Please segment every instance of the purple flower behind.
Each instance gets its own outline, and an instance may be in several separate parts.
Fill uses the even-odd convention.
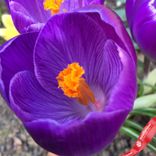
[[[59,14],[50,18],[39,34],[33,32],[24,34],[10,41],[0,48],[1,68],[1,93],[7,100],[10,107],[22,121],[26,129],[37,143],[47,150],[59,155],[70,156],[87,156],[97,152],[111,143],[130,110],[131,111],[136,94],[136,58],[133,46],[119,18],[111,11],[108,8],[100,6],[91,6],[75,12],[63,14]],[[95,103],[91,100],[85,105],[76,98],[72,98],[65,95],[64,90],[59,88],[58,79],[59,73],[75,62],[79,64],[84,70],[84,74],[81,79],[85,80],[87,87],[80,84],[85,88],[82,93],[88,96],[87,91],[91,90],[99,107],[96,107]],[[83,100],[90,98],[86,96]],[[67,82],[71,83],[68,79]]]
[[[22,33],[24,32],[37,31],[43,26],[52,15],[50,11],[47,11],[44,7],[44,1],[46,0],[25,0],[27,1],[19,0],[6,0],[6,3],[9,4],[9,9],[13,19],[15,25],[18,31]],[[92,4],[103,4],[104,2],[104,0],[64,0],[61,5],[60,8],[60,13],[65,12],[69,12],[87,5]],[[57,1],[59,0],[55,0]]]
[[[156,59],[156,42],[155,38],[156,34],[156,18],[155,20],[156,12],[156,1],[154,0],[127,0],[126,5],[126,12],[128,21],[133,37],[138,44],[142,50],[143,53],[148,56],[152,58]]]

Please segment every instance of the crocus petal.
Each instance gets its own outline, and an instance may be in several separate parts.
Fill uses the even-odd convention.
[[[21,5],[18,3],[13,1],[12,3],[12,0],[9,4],[10,8],[10,12],[12,16],[13,20],[14,23],[17,29],[20,33],[26,32],[31,24],[34,24],[35,21],[34,20],[29,14],[25,8]]]
[[[61,6],[61,11],[60,9],[61,12],[72,11],[76,9],[81,8],[85,6],[87,6],[93,4],[103,4],[104,2],[104,0],[64,0],[64,1]]]
[[[87,156],[96,152],[100,150],[111,142],[122,123],[127,114],[127,110],[116,109],[115,111],[103,113],[91,113],[87,115],[85,119],[77,120],[72,120],[72,123],[70,118],[74,116],[74,111],[78,112],[78,107],[74,109],[71,102],[68,107],[58,104],[55,99],[56,103],[52,103],[52,95],[48,93],[44,90],[40,86],[31,72],[23,71],[24,72],[17,73],[12,80],[10,86],[10,91],[11,107],[24,123],[28,131],[32,136],[36,142],[49,151],[61,155],[78,155]],[[62,124],[62,120],[60,123],[60,119],[67,119],[71,122],[65,121]],[[78,117],[78,114],[75,114],[76,118]],[[58,96],[58,92],[54,95]]]
[[[106,34],[100,26],[99,28],[97,24],[88,15],[80,13],[75,13],[69,14],[69,13],[63,15],[52,17],[47,24],[43,29],[36,44],[35,55],[34,54],[36,76],[43,88],[44,88],[50,93],[52,93],[52,86],[58,87],[58,84],[56,78],[60,71],[67,67],[67,65],[74,62],[78,62],[82,65],[86,72],[85,77],[89,84],[101,84],[104,90],[110,89],[116,81],[120,73],[122,66],[116,47],[112,40],[106,40]]]
[[[127,112],[123,110],[119,110],[117,111],[103,114],[99,113],[93,113],[84,120],[82,121],[67,125],[59,125],[55,122],[51,120],[37,120],[32,122],[28,122],[24,123],[25,126],[28,131],[37,143],[49,151],[50,151],[56,154],[66,156],[89,156],[94,153],[101,150],[102,148],[107,146],[113,139],[120,126],[126,116]]]
[[[33,54],[33,50],[37,35],[37,33],[27,33],[29,34],[25,34],[21,35],[10,41],[0,48],[0,54],[1,64],[0,62],[1,68],[1,75],[0,77],[2,82],[4,86],[3,94],[6,94],[8,97],[8,92],[10,81],[10,80],[14,75],[16,73],[23,70],[30,69],[28,70],[33,70],[33,63],[32,58]]]
[[[44,23],[48,20],[51,15],[50,13],[44,10],[43,5],[43,0],[38,0],[40,1],[33,0],[29,1],[29,0],[25,2],[21,0],[13,0],[9,2],[11,15],[12,15],[16,28],[17,26],[18,31],[22,33],[25,32],[30,31],[29,28],[32,24],[34,24],[38,25],[40,23]]]
[[[31,17],[36,21],[40,22],[40,23],[44,22],[48,20],[51,14],[50,13],[50,12],[45,11],[43,3],[44,3],[44,0],[29,0],[25,1],[21,0],[11,0],[12,2],[16,2],[25,8],[25,10],[27,10]]]
[[[134,0],[129,0],[131,1],[127,0],[126,3],[126,13],[129,25],[130,25],[130,28],[132,28],[133,22],[133,18],[134,20],[137,15],[138,17],[137,12],[140,12],[140,8],[142,5],[146,6],[149,1],[150,0],[136,0],[138,1]],[[149,15],[149,11],[148,13],[146,11],[148,10],[144,10],[147,14],[144,14],[144,16],[140,16],[140,18],[135,22],[138,23],[138,20],[143,19],[145,15],[147,17]]]
[[[85,0],[87,1],[86,4],[86,5],[91,4],[104,4],[104,1],[106,0]]]
[[[131,60],[129,55],[123,49],[117,45],[116,44],[123,67],[122,71],[121,71],[119,79],[115,85],[115,86],[111,92],[109,99],[107,102],[105,109],[106,112],[113,111],[120,109],[125,109],[123,110],[131,111],[133,107],[132,102],[133,104],[137,94],[137,87],[136,68],[135,63]]]
[[[101,5],[92,5],[76,10],[80,12],[97,12],[101,18],[102,21],[107,23],[112,26],[112,27],[115,31],[117,35],[118,35],[120,39],[124,44],[125,48],[126,47],[125,51],[127,51],[134,61],[136,64],[136,56],[135,51],[130,38],[121,20],[117,15],[104,5],[103,6]],[[102,22],[96,19],[95,21],[99,23],[101,26],[102,24]],[[121,46],[119,43],[118,44]]]
[[[0,79],[0,92],[3,97],[7,102],[8,100],[8,99],[6,95],[4,84],[1,78]],[[15,38],[12,39],[6,42],[0,46],[0,51],[1,51],[7,47],[13,42]],[[2,75],[2,66],[0,66],[0,75]]]
[[[140,28],[139,30],[137,27],[137,29],[133,35],[135,38],[135,39],[144,53],[146,55],[153,59],[156,59],[156,42],[154,38],[155,38],[156,34],[156,21],[154,22],[153,23],[153,19],[152,21],[148,21],[148,22],[143,24]]]
[[[87,108],[77,103],[76,102],[75,100],[67,98],[68,97],[63,96],[59,89],[52,88],[54,94],[50,94],[43,89],[39,84],[32,73],[28,71],[24,71],[16,74],[11,81],[10,86],[10,93],[11,107],[21,119],[25,122],[37,119],[46,119],[48,118],[54,120],[55,122],[62,123],[66,123],[71,122],[75,120],[79,120],[83,118],[88,112]]]
[[[19,4],[25,8],[25,10],[27,10],[31,17],[37,22],[43,23],[44,22],[48,20],[51,15],[50,12],[46,11],[45,10],[43,4],[44,0],[24,0],[26,1],[20,0],[11,0],[11,1],[19,3]]]
[[[128,21],[131,31],[133,37],[136,42],[137,42],[141,49],[144,54],[152,58],[156,58],[156,41],[152,38],[155,38],[156,32],[155,28],[156,26],[156,22],[155,18],[156,14],[155,1],[153,0],[143,0],[133,1],[133,5],[131,4],[131,0],[127,0],[126,5],[126,12]],[[133,9],[133,14],[132,12]]]
[[[66,12],[73,11],[75,9],[80,8],[84,6],[84,2],[81,0],[72,0],[74,1],[70,0],[65,0],[62,4],[60,10],[62,12]]]
[[[136,2],[136,0],[128,0],[126,1],[127,5],[126,3],[126,8],[127,12],[126,13],[128,18],[130,18],[127,20],[131,23],[132,21],[134,10],[135,9],[132,9],[134,6]],[[130,24],[130,25],[131,25],[131,24]]]

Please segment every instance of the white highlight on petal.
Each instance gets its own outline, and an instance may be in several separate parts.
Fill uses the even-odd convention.
[[[156,7],[155,9],[154,4],[155,0],[150,0],[148,4],[148,5],[153,13],[156,13]]]

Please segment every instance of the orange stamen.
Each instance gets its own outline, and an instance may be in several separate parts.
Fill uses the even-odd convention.
[[[62,89],[65,95],[71,98],[75,98],[78,99],[79,102],[84,105],[88,105],[90,103],[88,102],[95,103],[95,99],[94,95],[92,91],[86,82],[84,78],[82,78],[82,77],[85,72],[83,68],[77,63],[71,63],[73,64],[69,64],[67,68],[66,68],[58,74],[57,79],[58,83],[58,87]]]
[[[42,5],[44,5],[44,9],[46,10],[50,10],[52,14],[55,14],[59,12],[60,10],[61,5],[63,2],[63,0],[44,0],[44,4]]]

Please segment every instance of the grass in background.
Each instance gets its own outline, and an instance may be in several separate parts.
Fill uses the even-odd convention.
[[[8,13],[4,0],[0,1],[0,27],[4,27],[3,26],[1,19],[2,14],[7,13]],[[0,45],[4,43],[6,41],[4,39],[0,37]]]

